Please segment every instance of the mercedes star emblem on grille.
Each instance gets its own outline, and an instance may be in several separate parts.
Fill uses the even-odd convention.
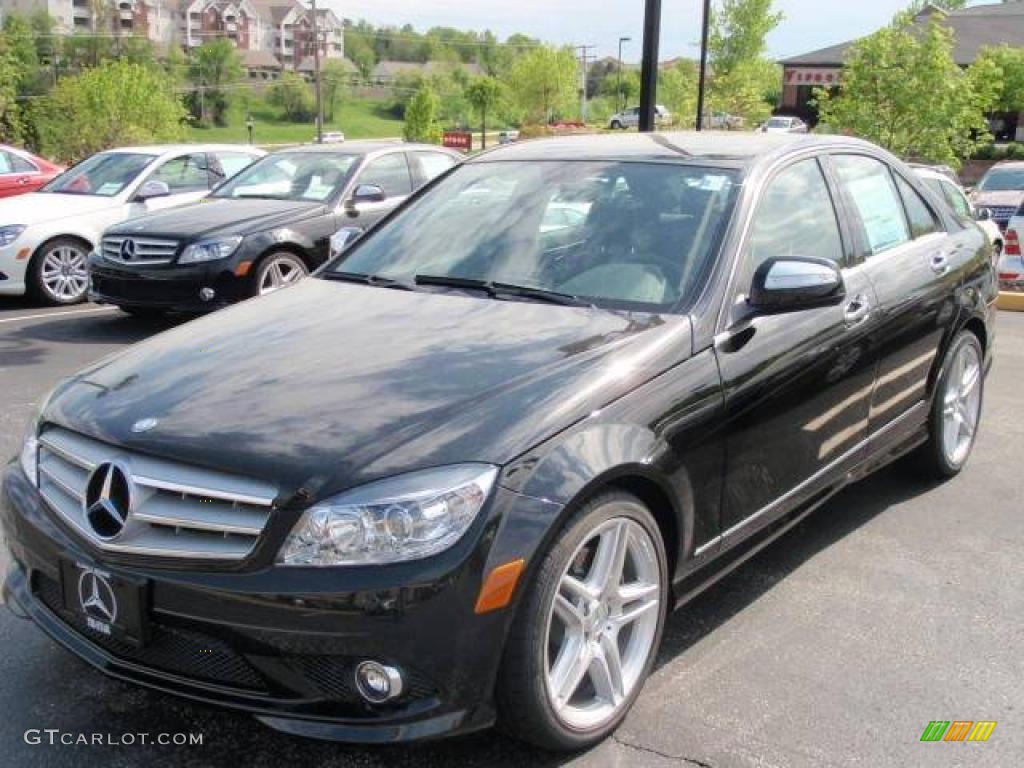
[[[78,589],[79,602],[82,610],[88,619],[100,622],[105,625],[113,624],[117,618],[118,606],[114,591],[110,583],[104,575],[93,569],[87,568],[82,570],[79,578]]]
[[[132,491],[130,478],[126,470],[117,463],[107,462],[96,467],[89,479],[85,497],[85,515],[93,530],[101,539],[110,540],[117,537],[124,530],[132,504]]]
[[[125,261],[130,261],[134,258],[136,251],[136,245],[134,240],[130,239],[126,239],[121,243],[120,250],[120,257]]]

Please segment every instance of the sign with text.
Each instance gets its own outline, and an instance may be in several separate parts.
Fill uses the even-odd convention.
[[[443,145],[448,148],[463,150],[468,152],[472,147],[472,135],[470,132],[458,131],[445,131],[443,135]]]
[[[842,70],[838,68],[786,68],[784,75],[784,81],[786,85],[799,85],[828,87],[841,85]]]

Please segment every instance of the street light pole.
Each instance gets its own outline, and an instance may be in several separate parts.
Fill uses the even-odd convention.
[[[312,32],[313,36],[314,80],[316,107],[316,128],[317,144],[323,144],[323,114],[320,69],[320,46],[316,0],[311,0],[311,6],[313,21]]]
[[[631,37],[620,37],[618,43],[618,77],[617,96],[616,111],[619,112],[624,108],[623,102],[622,83],[623,66],[622,53],[623,42],[631,42]]]
[[[701,131],[703,127],[707,73],[708,45],[710,27],[711,5],[711,0],[704,0],[702,28],[702,34],[699,77],[696,125],[696,130]]]
[[[641,74],[641,89],[639,127],[640,132],[652,132],[655,128],[655,116],[661,17],[661,0],[645,0],[644,36],[643,41],[643,56]]]

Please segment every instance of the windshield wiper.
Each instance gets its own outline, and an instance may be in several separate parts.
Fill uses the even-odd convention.
[[[415,286],[402,281],[377,275],[339,271],[327,271],[320,274],[324,279],[342,282],[348,282],[371,286],[410,291],[416,290]]]
[[[592,306],[591,302],[574,295],[536,287],[524,286],[501,282],[451,276],[417,275],[414,282],[418,285],[449,287],[480,291],[493,298],[504,296],[512,296],[531,300],[570,306]]]

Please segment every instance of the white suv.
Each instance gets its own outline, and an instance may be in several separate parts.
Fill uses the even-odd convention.
[[[183,145],[125,148],[98,153],[75,166],[34,193],[0,200],[0,297],[32,293],[38,300],[52,304],[74,304],[85,299],[88,284],[87,257],[108,227],[143,214],[199,200],[208,191],[266,153],[253,147],[225,145]]]
[[[615,130],[633,128],[639,127],[640,107],[636,107],[627,109],[612,116],[609,121],[608,128]],[[655,121],[658,125],[671,123],[672,116],[665,107],[661,105],[656,105],[655,110]]]

